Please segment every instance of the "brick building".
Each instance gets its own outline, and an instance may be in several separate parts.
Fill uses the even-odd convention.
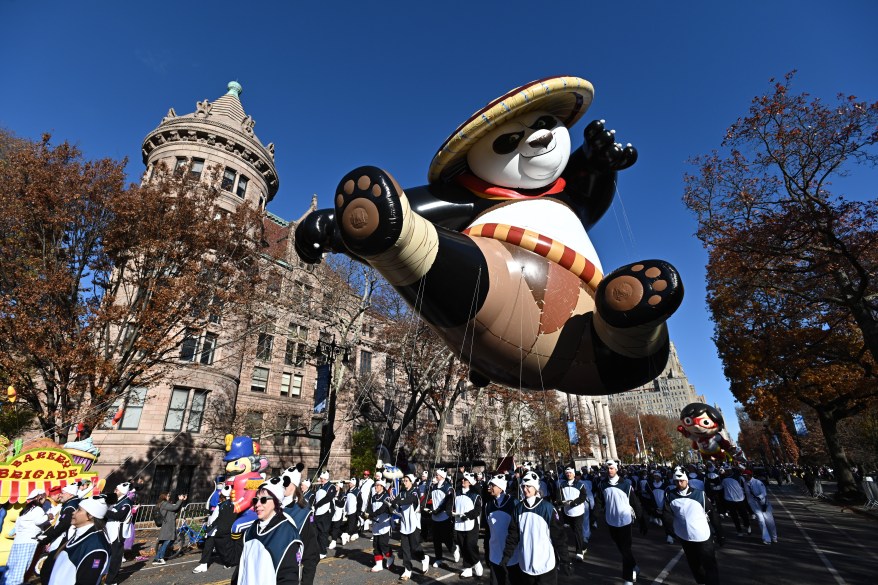
[[[212,478],[223,472],[224,434],[230,429],[256,438],[272,472],[302,461],[312,470],[317,467],[321,440],[302,434],[318,435],[326,413],[314,414],[318,360],[324,359],[314,354],[319,341],[353,339],[345,374],[375,350],[366,338],[346,336],[327,307],[332,293],[334,303],[357,303],[357,297],[324,266],[308,266],[298,260],[293,249],[292,223],[266,211],[263,219],[265,250],[263,266],[267,298],[254,314],[210,316],[199,330],[187,330],[176,361],[163,374],[161,383],[132,389],[111,411],[124,405],[125,411],[116,429],[97,428],[91,437],[102,452],[97,469],[110,483],[136,477],[144,502],[151,502],[164,491],[202,495],[212,488]],[[175,171],[184,170],[197,177],[213,168],[221,171],[219,206],[231,211],[246,201],[262,211],[278,192],[279,182],[274,161],[274,144],[263,144],[254,132],[255,122],[243,109],[240,84],[231,81],[226,94],[215,100],[197,102],[195,112],[178,116],[172,107],[156,129],[143,139],[144,180],[149,180],[162,162]],[[348,474],[351,423],[336,423],[336,439],[327,465],[334,476]],[[349,375],[338,394],[338,411],[349,409]]]

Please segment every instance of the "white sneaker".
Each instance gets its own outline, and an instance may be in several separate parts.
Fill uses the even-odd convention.
[[[460,561],[460,551],[459,546],[456,546],[454,551],[453,554],[453,559],[456,564]]]
[[[633,570],[633,582],[636,582],[639,572],[639,566],[636,566],[636,564]]]
[[[435,560],[432,565],[434,568],[438,568],[442,566],[442,564],[440,560]]]
[[[426,574],[429,568],[430,564],[429,560],[429,556],[425,554],[423,559],[422,562],[422,574]]]
[[[411,571],[407,570],[405,570],[399,578],[400,581],[408,581],[411,577]]]
[[[319,557],[321,560],[326,558],[328,556],[325,554],[320,554]]]
[[[379,572],[383,570],[383,566],[382,561],[378,560],[380,561],[376,561],[375,565],[369,570],[372,572]]]
[[[481,563],[482,562],[478,562],[474,565],[473,569],[475,576],[480,577],[483,575],[483,567]]]
[[[386,562],[387,568],[389,568],[393,565],[394,561],[394,557],[392,556],[386,557]]]
[[[460,578],[469,578],[473,576],[473,569],[471,568],[467,568],[460,574]]]
[[[358,534],[354,533],[356,534],[351,535],[349,541],[352,542],[358,539],[359,538],[359,534]]]
[[[350,539],[350,535],[346,533],[342,533],[341,538],[341,542],[342,546],[346,545]]]
[[[207,571],[208,569],[208,565],[206,564],[200,564],[195,568],[193,569],[192,573],[202,573]]]
[[[166,563],[167,562],[163,559],[155,559],[151,562],[154,564],[159,565],[165,565]]]
[[[334,539],[330,541],[327,547],[328,550],[331,550],[335,548],[336,546],[336,539],[335,541]]]

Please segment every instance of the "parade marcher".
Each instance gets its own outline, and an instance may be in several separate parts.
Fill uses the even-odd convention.
[[[607,477],[601,480],[595,497],[604,509],[606,521],[610,535],[622,556],[622,577],[626,585],[630,585],[634,582],[639,571],[632,549],[632,536],[633,524],[636,519],[639,523],[641,534],[646,534],[648,530],[648,520],[642,512],[640,502],[635,489],[630,480],[620,476],[617,463],[613,460],[608,460],[606,464],[607,468]]]
[[[690,464],[687,469],[688,469],[688,478],[689,484],[691,488],[696,489],[703,491],[705,490],[705,483],[703,477],[700,473],[698,469],[694,464]]]
[[[491,585],[506,585],[510,582],[508,578],[508,566],[518,565],[518,550],[513,552],[506,564],[501,564],[511,519],[514,513],[516,502],[513,497],[506,493],[507,482],[505,474],[496,474],[488,482],[488,490],[489,496],[486,500],[484,511],[485,524],[485,536],[484,547],[485,555],[490,567]]]
[[[665,495],[670,486],[663,478],[660,471],[655,470],[645,486],[645,497],[644,502],[647,514],[653,517],[656,524],[661,525],[663,524],[662,518],[663,514]],[[669,545],[674,543],[673,532],[669,526],[664,526],[666,537],[666,541]]]
[[[768,545],[772,543],[777,543],[777,531],[772,507],[767,497],[767,490],[765,484],[758,479],[754,478],[752,470],[747,469],[743,473],[748,503],[759,523],[762,533],[762,540],[763,544]]]
[[[516,502],[507,533],[507,538],[499,565],[507,567],[509,580],[512,585],[553,585],[557,583],[557,555],[561,570],[568,575],[572,573],[572,567],[570,563],[566,535],[558,514],[550,502],[539,496],[539,478],[535,472],[529,471],[524,474],[520,483],[524,497],[521,501]],[[510,565],[510,561],[517,552],[518,556],[518,565]]]
[[[110,544],[105,535],[103,521],[108,508],[103,496],[81,499],[70,520],[71,534],[65,533],[57,550],[43,568],[43,572],[48,575],[48,585],[99,585],[104,574],[107,570],[110,558]]]
[[[375,478],[373,486],[374,492],[371,498],[369,510],[364,513],[365,518],[371,520],[372,524],[373,544],[373,556],[375,564],[370,570],[374,572],[382,571],[385,567],[390,568],[394,561],[390,545],[391,519],[391,500],[387,491],[387,486],[385,480]]]
[[[727,511],[731,516],[735,525],[738,536],[744,536],[742,525],[746,530],[747,534],[751,534],[751,529],[744,485],[739,469],[735,466],[730,474],[725,476],[722,481],[724,493],[723,495]]]
[[[283,507],[286,508],[295,502],[301,495],[300,485],[302,481],[302,473],[304,469],[304,464],[300,463],[295,466],[291,466],[284,470],[280,476],[282,484],[284,488],[284,497],[282,503]]]
[[[156,505],[163,519],[159,532],[158,538],[159,544],[153,563],[154,564],[162,565],[167,564],[163,557],[170,545],[174,542],[176,535],[176,515],[187,499],[185,495],[178,495],[176,504],[170,503],[170,495],[166,493],[160,495]]]
[[[61,491],[59,498],[61,505],[55,525],[50,528],[38,537],[38,540],[49,545],[49,551],[55,550],[60,544],[61,540],[68,532],[71,525],[73,513],[79,506],[81,499],[77,496],[78,490],[76,484],[67,484]]]
[[[443,545],[453,554],[454,562],[460,562],[460,551],[454,544],[454,534],[451,517],[455,496],[454,490],[447,478],[447,471],[438,468],[434,475],[436,482],[430,492],[430,501],[429,510],[431,514],[435,559],[433,563],[433,567],[439,567],[443,561]]]
[[[351,477],[347,482],[348,488],[345,493],[343,507],[343,512],[346,518],[343,524],[342,532],[340,538],[343,546],[357,539],[359,535],[358,525],[360,520],[359,515],[360,512],[359,501],[360,492],[356,478]]]
[[[679,468],[673,475],[675,487],[668,490],[663,508],[665,526],[670,526],[680,541],[696,583],[707,585],[719,585],[719,572],[715,554],[715,548],[711,526],[720,546],[723,542],[722,528],[709,499],[702,490],[690,487],[688,475]]]
[[[285,490],[281,478],[273,478],[260,485],[253,500],[253,507],[258,518],[244,531],[242,556],[231,580],[231,585],[298,585],[300,581],[300,572],[301,566],[297,559],[301,544],[300,533],[295,523],[284,511],[281,504],[285,497]]]
[[[220,558],[220,562],[227,568],[238,563],[231,535],[232,526],[237,516],[234,510],[234,504],[231,500],[231,484],[227,484],[220,490],[219,502],[212,512],[208,520],[207,535],[199,564],[193,569],[193,573],[199,573],[207,571],[211,559],[211,555],[215,551]]]
[[[312,512],[313,511],[315,500],[316,490],[311,489],[312,485],[311,481],[306,478],[302,478],[300,484],[300,488],[302,492],[302,495],[308,506],[312,508]]]
[[[422,471],[416,487],[419,494],[420,501],[421,527],[420,533],[422,542],[426,542],[431,539],[432,522],[430,513],[427,511],[430,498],[430,492],[432,485],[429,472],[426,469]]]
[[[320,550],[321,559],[326,557],[329,543],[335,496],[337,491],[335,485],[329,482],[329,472],[323,471],[319,476],[313,504],[315,522],[317,530],[319,551]]]
[[[474,487],[476,480],[473,474],[465,472],[462,476],[460,485],[455,492],[453,508],[454,534],[456,550],[459,550],[464,564],[464,569],[460,576],[464,578],[475,576],[480,577],[483,573],[483,567],[479,559],[478,546],[479,522],[482,511],[482,502],[480,493]]]
[[[808,496],[815,497],[816,477],[810,467],[806,467],[803,477],[804,484],[810,495]]]
[[[46,497],[45,491],[41,489],[34,489],[28,495],[25,503],[14,525],[15,534],[12,547],[9,553],[5,583],[9,585],[19,585],[24,581],[24,577],[34,557],[40,542],[37,537],[42,533],[43,528],[48,526],[50,519],[43,507]]]
[[[583,534],[583,521],[586,517],[586,512],[588,496],[584,485],[576,481],[576,472],[571,466],[564,470],[565,478],[560,481],[557,493],[558,502],[562,507],[564,522],[572,528],[574,536],[574,549],[579,560],[583,560],[587,552]]]
[[[372,489],[374,484],[374,480],[371,476],[371,472],[368,470],[363,470],[363,477],[360,482],[360,513],[367,512],[369,508],[372,494]],[[371,521],[367,518],[363,520],[362,530],[369,531]]]
[[[594,484],[591,476],[588,472],[588,467],[583,467],[580,473],[577,475],[578,481],[584,488],[586,492],[586,506],[584,510],[583,521],[583,531],[582,529],[584,550],[587,551],[591,537],[592,524],[594,521],[594,509],[595,505],[594,492]]]
[[[705,493],[712,502],[718,515],[722,514],[725,510],[725,505],[723,495],[723,491],[721,470],[715,466],[712,462],[709,462],[706,467],[705,480],[704,478],[705,488]]]
[[[422,549],[420,537],[420,497],[414,485],[415,475],[408,474],[401,479],[402,487],[398,495],[392,499],[392,507],[400,517],[400,547],[404,571],[399,580],[405,581],[410,580],[413,568],[412,559],[420,561],[422,573],[426,574],[429,566],[429,557]]]
[[[284,487],[283,511],[291,520],[298,531],[301,542],[297,554],[300,558],[300,585],[313,585],[316,573],[316,569],[320,559],[315,525],[313,519],[313,511],[304,498],[301,486],[301,472],[305,467],[300,463],[296,468],[289,468],[281,475],[281,482]]]
[[[340,480],[335,483],[336,493],[335,498],[333,501],[333,508],[330,532],[330,540],[327,549],[334,549],[337,543],[341,538],[343,527],[345,523],[345,512],[344,507],[346,498],[345,487],[345,482]]]
[[[118,499],[115,504],[109,507],[105,517],[105,530],[110,546],[111,553],[106,581],[107,585],[115,585],[123,559],[125,541],[129,536],[133,517],[132,512],[132,501],[126,496],[131,489],[131,482],[124,482],[117,485],[114,491]],[[91,486],[86,490],[91,493]]]

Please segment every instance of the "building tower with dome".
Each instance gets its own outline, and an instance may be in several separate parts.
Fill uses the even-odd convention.
[[[110,482],[133,480],[139,487],[141,503],[151,503],[163,492],[203,494],[212,489],[214,477],[223,473],[225,421],[229,430],[250,435],[260,443],[260,453],[269,460],[268,474],[303,461],[311,471],[318,466],[320,440],[294,435],[296,429],[307,432],[320,427],[322,418],[314,413],[316,374],[314,351],[319,337],[327,335],[328,324],[313,307],[319,300],[321,286],[319,270],[299,262],[293,249],[292,224],[264,209],[278,193],[279,183],[272,143],[263,144],[254,131],[256,123],[241,104],[242,86],[234,81],[228,84],[228,92],[212,102],[206,99],[196,102],[194,112],[179,116],[172,107],[142,142],[145,182],[163,168],[202,180],[202,174],[217,172],[221,177],[217,194],[219,206],[231,212],[246,202],[263,213],[264,273],[268,288],[276,286],[277,303],[260,306],[261,315],[239,315],[227,310],[222,317],[209,316],[200,330],[187,330],[175,360],[163,369],[160,383],[134,388],[109,411],[125,410],[115,429],[97,427],[91,437],[102,453],[96,469]],[[337,429],[329,468],[333,475],[348,473],[350,426]],[[307,295],[309,302],[300,306],[290,300]]]

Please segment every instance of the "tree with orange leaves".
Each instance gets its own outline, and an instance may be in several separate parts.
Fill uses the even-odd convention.
[[[715,339],[733,393],[754,419],[783,417],[805,405],[817,414],[839,481],[839,493],[847,495],[856,491],[852,474],[838,431],[838,423],[861,412],[878,398],[878,281],[878,201],[854,201],[831,194],[831,180],[850,172],[854,163],[878,164],[878,102],[869,103],[841,94],[833,105],[791,91],[792,72],[766,95],[755,98],[748,114],[730,127],[722,144],[724,150],[694,159],[699,173],[686,177],[684,202],[698,216],[698,235],[708,250],[708,302],[715,324]]]
[[[35,412],[44,435],[65,442],[72,426],[83,421],[88,429],[106,420],[114,401],[137,385],[146,385],[163,375],[163,366],[176,357],[188,327],[200,327],[211,315],[218,316],[232,307],[240,313],[252,299],[259,276],[261,222],[256,211],[242,205],[236,213],[225,212],[216,205],[216,182],[158,169],[144,185],[125,185],[124,161],[86,160],[77,148],[67,143],[53,145],[47,135],[39,143],[22,140],[0,132],[0,198],[5,203],[0,228],[0,375],[18,388],[19,399]]]

